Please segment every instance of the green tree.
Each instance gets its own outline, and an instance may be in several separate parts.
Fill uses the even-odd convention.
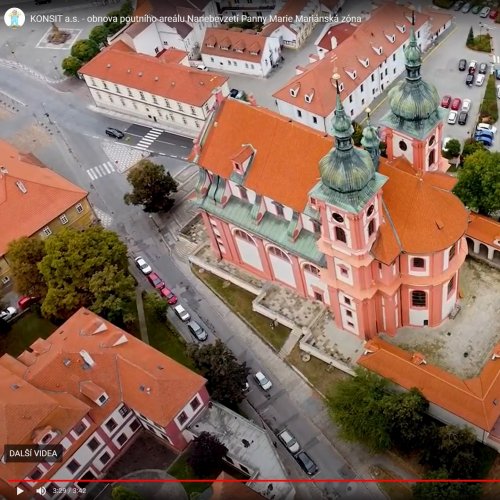
[[[61,66],[66,76],[77,76],[80,69],[83,65],[83,62],[79,59],[73,56],[69,56],[64,58],[61,64]]]
[[[115,34],[123,28],[127,23],[121,19],[125,17],[120,9],[116,11],[112,11],[107,14],[107,19],[104,25],[108,30],[109,35],[111,36]]]
[[[136,492],[125,487],[121,485],[118,485],[112,488],[111,496],[112,500],[142,500],[142,496]]]
[[[420,447],[426,420],[426,412],[428,408],[428,402],[416,388],[412,388],[410,391],[402,393],[393,393],[381,399],[382,411],[388,423],[388,427],[392,442],[399,448],[404,451],[410,451]]]
[[[226,455],[228,450],[224,444],[220,442],[216,436],[204,431],[192,441],[190,452],[187,462],[191,467],[196,475],[201,478],[216,478],[221,471],[223,464],[223,459]]]
[[[15,290],[21,294],[33,297],[44,298],[47,292],[47,286],[44,278],[37,266],[45,256],[45,246],[43,241],[35,238],[23,237],[10,243],[7,251],[11,268],[14,276],[14,284]]]
[[[107,40],[109,33],[109,31],[107,27],[103,25],[99,25],[94,27],[91,31],[89,35],[89,40],[93,41],[99,46],[103,45],[107,45]]]
[[[250,369],[245,362],[239,363],[231,350],[222,342],[218,339],[215,343],[202,346],[198,344],[190,344],[187,350],[188,356],[192,359],[195,366],[198,370],[208,381],[207,388],[213,399],[227,406],[234,407],[242,401],[245,397],[244,391],[247,378],[250,373]]]
[[[480,483],[461,483],[439,482],[431,482],[427,483],[417,483],[413,488],[413,500],[478,500],[481,496],[481,487]],[[431,479],[438,480],[449,479],[446,469],[439,469],[438,471],[432,472],[426,475],[423,479]]]
[[[167,302],[160,297],[157,293],[153,292],[149,292],[144,295],[144,306],[154,313],[157,318],[161,321],[165,321],[167,317],[168,306]]]
[[[458,181],[454,189],[454,193],[461,199],[463,203],[473,210],[478,211],[480,214],[487,215],[500,210],[500,152],[490,152],[486,150],[480,150],[466,157],[463,167],[458,173]]]
[[[480,142],[473,139],[467,139],[464,144],[464,147],[462,153],[462,158],[463,160],[468,156],[479,150],[483,151],[486,150],[483,144]]]
[[[388,382],[369,371],[358,368],[356,372],[357,376],[341,381],[335,385],[328,397],[327,403],[331,417],[340,429],[341,436],[348,441],[356,441],[364,443],[373,451],[379,451],[387,449],[391,445],[390,428],[385,415],[381,410],[382,405],[381,400],[387,396]]]
[[[472,45],[473,45],[474,41],[474,35],[472,26],[471,26],[467,37],[466,44],[468,47]]]
[[[458,156],[460,154],[461,148],[461,144],[459,140],[455,139],[452,139],[448,141],[446,145],[446,149],[443,149],[443,156],[448,159],[454,158]]]
[[[114,232],[106,230],[99,226],[93,226],[83,231],[67,228],[45,240],[46,255],[38,265],[40,271],[48,287],[48,291],[42,305],[43,316],[54,319],[66,319],[80,307],[94,307],[105,314],[111,314],[116,321],[116,315],[123,311],[122,301],[126,300],[128,292],[120,288],[126,286],[133,286],[133,281],[124,279],[128,268],[127,249]],[[104,287],[104,291],[98,290],[100,286]],[[109,309],[115,306],[119,309]],[[104,294],[110,295],[107,299]]]
[[[170,173],[166,173],[163,166],[155,164],[148,160],[142,160],[127,174],[127,179],[133,188],[132,193],[125,194],[124,198],[125,204],[143,205],[144,211],[148,213],[155,212],[166,212],[174,205],[174,199],[170,197],[171,193],[177,192],[177,182],[171,177]]]
[[[130,0],[126,0],[120,9],[120,15],[123,17],[128,17],[132,15],[133,13],[133,6],[131,1]]]
[[[75,42],[71,49],[71,56],[75,57],[84,63],[89,61],[99,53],[99,48],[97,44],[92,40],[86,39]]]

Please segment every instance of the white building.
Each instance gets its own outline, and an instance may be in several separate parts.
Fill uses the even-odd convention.
[[[143,22],[132,23],[121,32],[115,39],[124,41],[138,53],[154,55],[166,48],[174,48],[186,51],[190,59],[199,57],[199,48],[203,39],[206,28],[219,25],[217,18],[218,14],[215,2],[210,0],[139,0],[134,16],[145,19]],[[162,21],[153,21],[153,18],[162,19]],[[171,18],[169,22],[163,21]]]
[[[250,30],[243,30],[238,28],[228,29],[208,28],[201,49],[203,63],[210,69],[234,72],[249,75],[266,77],[281,57],[279,38],[267,37]]]
[[[234,17],[240,16],[253,17],[265,17],[272,14],[278,4],[280,5],[284,4],[284,0],[220,0],[218,3],[220,12],[223,16]]]
[[[310,64],[305,67],[298,67],[296,76],[274,94],[279,113],[318,130],[331,133],[331,125],[335,107],[336,91],[331,82],[332,75],[337,72],[340,76],[341,97],[347,116],[354,118],[361,113],[401,75],[405,69],[404,49],[409,37],[412,14],[407,8],[390,2],[375,10],[368,19],[358,25],[341,24],[325,30],[325,34],[317,43],[318,55],[310,56]],[[444,26],[436,26],[436,21],[427,14],[415,12],[415,27],[417,40],[422,50],[428,48],[437,31],[441,32],[450,25],[450,16],[439,15],[439,22]]]
[[[124,42],[117,42],[105,49],[80,70],[97,107],[107,111],[123,113],[139,120],[149,122],[156,127],[163,128],[188,137],[196,137],[202,129],[217,99],[221,99],[229,94],[228,78],[186,66],[186,54],[173,49],[167,50],[156,57],[134,53]]]
[[[261,35],[279,38],[281,45],[289,48],[297,49],[301,47],[317,23],[317,19],[321,12],[319,0],[292,0],[284,3],[283,7],[275,9],[271,15],[276,17],[270,18],[268,22],[261,31]]]

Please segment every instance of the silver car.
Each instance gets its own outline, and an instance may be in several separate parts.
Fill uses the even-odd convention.
[[[207,332],[196,322],[192,320],[190,321],[189,321],[187,325],[189,330],[194,337],[199,341],[203,341],[207,340],[208,336]]]
[[[190,315],[183,306],[179,304],[178,304],[174,307],[174,311],[177,316],[184,322],[190,321],[191,317]]]
[[[259,371],[254,376],[256,381],[261,388],[266,391],[270,390],[272,387],[272,383],[263,373]]]
[[[0,311],[0,319],[2,319],[5,321],[7,321],[13,318],[17,313],[17,309],[11,306],[10,306],[5,309],[6,310]]]
[[[293,454],[295,454],[299,452],[301,448],[295,437],[286,429],[285,429],[279,433],[278,437],[289,451]]]

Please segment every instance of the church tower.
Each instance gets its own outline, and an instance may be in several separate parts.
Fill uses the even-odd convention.
[[[377,128],[371,125],[370,116],[371,111],[368,107],[366,110],[367,116],[367,126],[363,129],[361,143],[365,150],[369,152],[371,158],[374,166],[377,171],[378,169],[380,158],[380,139]]]
[[[339,75],[335,74],[332,80],[337,89],[337,99],[333,122],[334,147],[320,160],[319,167],[321,179],[309,193],[311,205],[319,212],[321,220],[321,236],[318,242],[318,248],[325,255],[327,271],[322,277],[326,282],[328,287],[332,311],[337,326],[364,339],[372,338],[377,332],[375,298],[376,288],[372,274],[374,265],[370,250],[376,238],[378,230],[382,222],[382,187],[388,178],[376,172],[373,160],[377,154],[372,129],[364,140],[373,152],[354,147],[352,137],[354,131],[350,120],[346,114],[340,98]]]
[[[389,160],[403,155],[414,167],[418,171],[422,172],[444,170],[448,169],[448,162],[441,157],[442,132],[444,111],[440,106],[440,100],[436,88],[423,80],[420,73],[422,62],[422,53],[417,43],[414,28],[414,14],[408,44],[404,49],[406,73],[406,78],[389,91],[390,110],[381,121],[386,133],[385,138],[387,145],[387,156]]]

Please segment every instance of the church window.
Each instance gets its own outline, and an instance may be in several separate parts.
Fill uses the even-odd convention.
[[[455,277],[453,276],[449,282],[448,285],[447,292],[449,296],[452,293],[454,289]]]
[[[313,220],[312,223],[314,229],[314,233],[316,234],[320,234],[321,232],[321,225],[319,221]]]
[[[425,291],[422,291],[416,290],[412,292],[411,298],[412,306],[421,307],[425,307],[426,305],[426,300],[427,296]]]
[[[371,236],[375,231],[375,221],[372,219],[369,224],[368,227],[368,235]]]
[[[422,258],[418,258],[418,257],[412,259],[412,265],[414,268],[418,268],[422,269],[425,268],[425,260]]]
[[[349,275],[349,271],[348,268],[342,265],[340,265],[339,268],[341,275],[347,277]]]
[[[238,229],[234,232],[234,236],[243,240],[251,244],[255,245],[255,242],[251,236],[247,233]]]
[[[350,317],[354,316],[353,315],[351,311],[346,309],[345,311],[347,316]]]
[[[344,218],[339,214],[338,213],[334,213],[333,212],[332,217],[336,222],[342,223],[344,222]]]
[[[239,186],[240,194],[242,200],[248,201],[248,196],[246,188],[242,186]]]
[[[304,266],[304,271],[314,275],[315,276],[319,277],[320,273],[319,269],[312,265],[306,263]]]
[[[284,209],[283,205],[277,202],[273,202],[274,205],[276,210],[276,214],[279,216],[283,217],[284,215]]]
[[[435,135],[434,135],[430,138],[429,142],[429,146],[432,146],[435,142]]]
[[[280,258],[288,261],[289,260],[287,256],[283,251],[276,247],[272,246],[268,248],[269,254],[270,254]]]
[[[406,151],[407,149],[407,144],[402,140],[400,141],[399,142],[399,147],[402,151]]]
[[[449,263],[454,258],[456,250],[456,245],[454,245],[450,248],[449,253]]]
[[[429,153],[428,158],[428,162],[429,166],[433,165],[435,162],[435,151],[434,149]]]
[[[341,228],[337,226],[336,228],[335,226],[335,232],[336,240],[341,242],[346,243],[346,236],[345,231]]]
[[[373,204],[368,208],[367,215],[369,217],[373,214],[374,210],[374,206]]]

